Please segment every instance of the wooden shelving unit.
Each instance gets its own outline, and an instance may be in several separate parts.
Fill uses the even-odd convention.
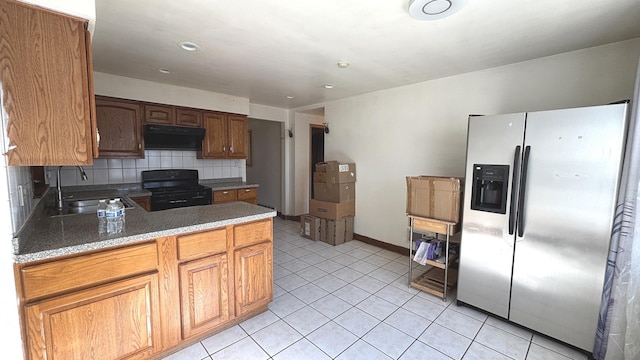
[[[455,286],[457,279],[457,270],[452,267],[457,258],[458,254],[450,254],[450,244],[460,242],[452,237],[459,231],[457,223],[428,218],[420,217],[412,215],[407,215],[409,219],[409,246],[410,252],[409,261],[408,284],[412,287],[440,297],[446,302],[447,291]],[[445,244],[445,261],[441,263],[433,260],[426,260],[426,263],[429,267],[426,271],[414,278],[413,271],[414,242],[413,235],[415,233],[427,234],[431,233],[445,235],[446,239]]]

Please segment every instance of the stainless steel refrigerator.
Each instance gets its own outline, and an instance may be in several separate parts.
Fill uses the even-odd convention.
[[[469,117],[462,236],[459,265],[458,300],[589,352],[593,351],[593,347],[623,156],[627,123],[627,102],[616,104],[570,109]]]

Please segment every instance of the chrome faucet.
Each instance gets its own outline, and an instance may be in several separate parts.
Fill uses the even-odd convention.
[[[57,191],[57,209],[59,210],[63,209],[63,197],[61,185],[61,178],[60,173],[62,166],[59,166],[57,170],[57,177],[56,181]],[[82,166],[77,166],[81,174],[81,179],[84,180],[82,181],[87,180],[87,176]]]

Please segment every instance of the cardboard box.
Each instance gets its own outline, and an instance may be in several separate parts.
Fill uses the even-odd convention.
[[[316,164],[316,171],[314,172],[313,181],[321,183],[331,183],[335,184],[340,183],[352,183],[356,181],[356,174],[355,163],[340,163],[337,161],[329,161]]]
[[[320,240],[320,218],[306,214],[301,216],[300,225],[301,223],[301,236],[315,241]]]
[[[353,239],[353,231],[354,217],[347,217],[337,220],[321,219],[321,234],[320,239],[332,245],[339,245]]]
[[[349,201],[334,203],[336,202],[328,202],[311,199],[309,207],[309,214],[313,216],[333,220],[337,220],[349,216],[355,216],[355,201]]]
[[[336,183],[338,184],[330,183],[314,182],[314,189],[313,198],[320,201],[335,202],[351,201],[355,200],[355,183]]]
[[[345,228],[345,242],[347,242],[353,240],[354,236],[354,217],[346,217],[345,220],[346,223]]]
[[[454,222],[458,223],[461,218],[461,210],[462,190],[463,180],[459,178],[424,176],[406,176],[407,188],[407,197],[406,210],[407,214],[428,218]]]

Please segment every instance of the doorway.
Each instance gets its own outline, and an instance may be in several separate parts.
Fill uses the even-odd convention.
[[[310,198],[313,198],[314,188],[313,174],[316,169],[316,164],[324,161],[324,126],[322,125],[311,124],[310,134],[311,138],[310,143],[310,180]]]

